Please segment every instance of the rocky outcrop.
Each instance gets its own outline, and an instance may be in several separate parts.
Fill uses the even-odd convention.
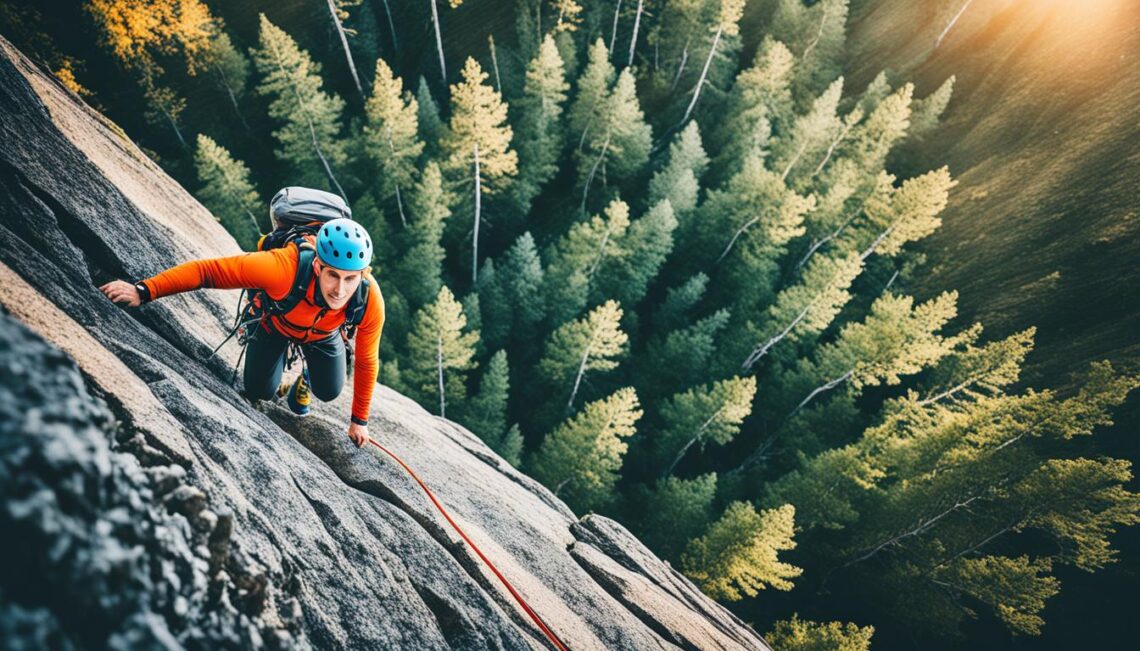
[[[544,649],[550,645],[489,571],[438,515],[409,475],[374,448],[357,449],[345,435],[351,392],[300,420],[274,404],[250,405],[230,384],[236,346],[208,354],[224,338],[237,293],[207,290],[165,298],[133,311],[112,305],[95,288],[111,278],[143,278],[186,259],[239,253],[238,247],[204,208],[140,152],[119,129],[61,88],[0,38],[0,322],[0,631],[9,647],[179,647]],[[380,385],[374,402],[370,432],[418,471],[456,519],[571,649],[766,649],[760,636],[651,553],[619,524],[598,516],[580,519],[544,487],[512,468],[463,427],[430,414],[410,400]]]

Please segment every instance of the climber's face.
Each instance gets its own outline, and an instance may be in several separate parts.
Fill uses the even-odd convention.
[[[324,264],[314,258],[314,270],[317,276],[321,293],[331,309],[339,309],[345,306],[350,298],[356,291],[362,279],[363,271],[345,271]]]

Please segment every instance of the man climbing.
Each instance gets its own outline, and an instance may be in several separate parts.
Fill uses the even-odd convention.
[[[370,405],[379,367],[378,348],[385,315],[383,297],[369,270],[372,256],[372,241],[363,226],[345,217],[326,221],[316,233],[273,248],[228,257],[194,260],[171,268],[135,284],[116,279],[98,288],[112,301],[134,307],[161,297],[201,288],[263,290],[255,296],[255,308],[271,303],[293,306],[279,315],[268,309],[250,330],[243,374],[245,395],[254,400],[287,394],[287,402],[292,411],[300,415],[308,414],[311,394],[326,402],[339,396],[346,378],[346,336],[340,333],[349,312],[360,319],[355,328],[353,403],[348,435],[358,448],[370,440],[367,428]],[[304,359],[303,372],[292,385],[279,386],[290,342],[297,344]],[[298,273],[299,267],[311,258],[312,274]]]

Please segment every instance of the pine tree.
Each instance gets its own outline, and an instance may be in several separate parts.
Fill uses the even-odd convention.
[[[887,155],[895,145],[899,143],[906,134],[910,121],[913,84],[907,83],[878,104],[865,121],[853,130],[852,135],[839,150],[839,155],[854,161],[861,170],[877,170],[883,168]]]
[[[228,151],[204,134],[198,134],[195,164],[198,178],[202,186],[197,195],[206,206],[238,242],[244,250],[255,250],[260,232],[254,213],[260,210],[261,202],[249,178],[250,172],[245,164],[232,158]]]
[[[250,64],[245,55],[234,46],[228,34],[218,27],[214,31],[207,48],[202,54],[201,66],[213,74],[217,82],[225,91],[232,106],[244,129],[249,132],[249,126],[239,106],[239,101],[245,94],[250,73]]]
[[[633,221],[625,232],[614,237],[617,254],[604,257],[594,277],[592,302],[600,302],[603,297],[611,297],[626,305],[635,305],[644,297],[650,282],[656,277],[665,260],[672,251],[674,243],[673,236],[677,223],[670,201],[666,199],[654,205],[647,214]]]
[[[601,266],[608,258],[624,255],[617,242],[626,234],[629,224],[629,208],[622,200],[612,200],[602,216],[595,215],[588,220],[575,223],[566,234],[547,250],[544,257],[546,261],[547,314],[552,325],[559,325],[579,314],[586,306],[590,293],[590,285]]]
[[[681,285],[669,288],[653,320],[655,329],[660,332],[667,332],[679,327],[687,321],[686,315],[703,297],[708,286],[709,278],[704,272],[698,272],[692,276]]]
[[[537,366],[538,371],[552,386],[564,390],[569,389],[569,398],[566,409],[571,410],[582,379],[589,371],[610,371],[618,366],[617,358],[626,354],[627,335],[620,328],[622,310],[616,301],[610,300],[594,309],[581,319],[564,324],[552,333],[547,341],[543,355]]]
[[[668,200],[678,220],[683,221],[696,207],[700,188],[700,181],[710,161],[702,146],[700,131],[697,122],[693,121],[688,124],[669,147],[669,162],[665,167],[655,173],[650,181],[647,204],[653,206],[664,200]]]
[[[502,258],[502,292],[506,302],[501,316],[509,320],[508,330],[510,339],[519,345],[519,340],[534,332],[545,316],[544,293],[544,273],[534,239],[529,231],[522,234]]]
[[[445,221],[450,215],[449,202],[438,165],[432,160],[425,168],[421,179],[412,195],[409,208],[412,220],[408,227],[405,249],[400,264],[393,267],[389,273],[413,307],[417,308],[433,300],[442,286],[442,266],[446,253],[441,243]]]
[[[425,79],[421,76],[418,81],[416,93],[417,113],[417,120],[422,139],[425,144],[425,150],[429,157],[436,158],[441,152],[441,145],[446,128],[441,119],[438,105],[434,99]]]
[[[756,377],[734,377],[692,389],[674,396],[659,408],[664,425],[659,446],[666,464],[663,476],[671,475],[678,464],[695,444],[702,450],[708,442],[723,446],[731,441],[739,431],[741,423],[751,412],[756,390]]]
[[[870,651],[872,637],[875,630],[873,626],[860,627],[853,623],[828,622],[824,623],[802,620],[795,613],[790,620],[782,620],[775,623],[771,632],[764,636],[771,647],[783,651]]]
[[[707,378],[710,374],[710,364],[717,349],[719,340],[730,320],[729,310],[721,309],[709,316],[668,332],[663,338],[655,338],[651,340],[644,354],[638,358],[640,372],[638,376],[642,378],[642,392],[645,396],[654,398],[692,386],[700,378]]]
[[[727,98],[724,119],[715,121],[709,139],[712,150],[718,152],[710,176],[711,185],[719,185],[737,171],[750,156],[767,156],[773,130],[787,131],[794,116],[791,86],[794,57],[783,43],[766,37],[758,49],[752,66],[738,74]]]
[[[184,149],[188,149],[188,145],[185,140],[181,128],[181,116],[186,107],[186,100],[169,87],[155,85],[148,83],[144,93],[147,104],[147,108],[144,114],[145,120],[154,125],[168,125],[174,133],[180,144]]]
[[[912,109],[911,122],[908,134],[911,139],[922,140],[938,126],[940,118],[950,103],[956,76],[950,75],[937,90],[921,100],[915,100]]]
[[[270,99],[269,115],[281,125],[273,134],[279,145],[274,154],[294,171],[296,184],[322,187],[326,179],[331,189],[343,195],[343,191],[335,176],[335,171],[343,166],[347,158],[344,143],[340,136],[340,124],[344,101],[321,90],[320,64],[315,62],[283,31],[260,14],[259,47],[253,51],[254,64],[263,78],[256,91]]]
[[[786,246],[791,239],[804,233],[804,215],[814,207],[814,195],[802,196],[788,188],[778,173],[767,170],[759,157],[754,154],[723,188],[709,192],[690,230],[678,234],[678,240],[686,242],[692,260],[719,267],[722,281],[717,287],[719,295],[733,299],[735,312],[741,315],[752,313],[758,306],[770,301],[778,270],[777,261],[786,251]]]
[[[758,512],[747,502],[733,502],[721,518],[710,527],[705,535],[691,542],[682,559],[683,572],[701,587],[706,594],[717,599],[736,601],[746,596],[755,596],[759,590],[771,587],[780,590],[789,590],[794,586],[789,580],[803,573],[801,569],[778,560],[778,552],[795,548],[793,537],[794,506],[788,505]]]
[[[642,415],[635,390],[626,386],[604,399],[589,403],[576,415],[545,437],[538,452],[529,465],[531,474],[561,497],[574,509],[581,512],[605,508],[613,498],[613,490],[628,445],[623,440],[635,434],[635,425]]]
[[[793,184],[795,180],[812,171],[828,150],[828,146],[843,130],[844,124],[837,114],[843,87],[843,77],[839,77],[814,101],[809,111],[796,119],[790,130],[776,142],[773,148],[773,169],[779,172],[782,178]]]
[[[795,71],[794,94],[797,98],[815,97],[829,83],[842,73],[842,58],[844,53],[849,0],[822,0],[809,6],[798,0],[780,0],[773,18],[770,33],[789,47],[799,62]]]
[[[637,511],[635,518],[638,537],[660,557],[676,562],[690,540],[699,536],[708,526],[714,517],[713,506],[717,483],[716,473],[707,473],[692,479],[684,479],[672,476],[658,481],[650,488],[643,487],[633,493]]]
[[[466,425],[496,452],[514,466],[519,466],[522,441],[511,436],[507,426],[507,403],[510,385],[506,350],[499,350],[491,357],[482,376],[478,394],[470,400],[464,419]]]
[[[691,99],[680,122],[683,125],[690,117],[706,81],[710,65],[717,53],[718,44],[723,36],[736,36],[739,32],[738,23],[743,13],[745,0],[719,0],[716,18],[710,30],[713,34],[711,44],[701,73],[693,90]]]
[[[543,185],[553,177],[558,169],[557,162],[563,145],[562,108],[569,86],[565,80],[564,66],[552,37],[549,33],[543,40],[536,55],[528,65],[523,95],[518,104],[518,137],[519,175],[512,187],[514,199],[521,214],[529,212],[531,202]]]
[[[436,300],[418,311],[406,344],[407,360],[401,371],[402,378],[414,391],[419,402],[424,405],[438,403],[440,417],[446,417],[446,400],[462,404],[466,396],[466,374],[474,365],[473,360],[478,333],[465,330],[467,321],[460,304],[448,288],[444,285],[439,291]]]
[[[924,303],[915,306],[913,297],[885,294],[872,304],[869,315],[862,322],[844,325],[836,340],[820,348],[815,360],[801,365],[802,372],[827,381],[815,387],[792,411],[793,415],[823,393],[845,383],[857,392],[868,386],[901,384],[901,376],[916,373],[937,362],[966,338],[976,337],[978,331],[972,330],[946,337],[937,333],[957,312],[957,292],[944,292]]]
[[[608,183],[612,175],[613,180],[621,180],[635,173],[647,164],[652,142],[651,127],[646,123],[636,93],[634,77],[627,67],[620,73],[612,91],[607,97],[592,129],[585,139],[578,164],[579,182],[583,189],[582,205],[584,209],[593,180],[600,173],[603,184]]]
[[[378,59],[372,92],[365,105],[365,124],[363,129],[368,157],[375,166],[378,179],[378,195],[382,200],[395,196],[402,224],[407,224],[401,191],[411,187],[416,182],[417,162],[425,145],[418,139],[418,105],[416,99],[403,89],[402,81],[396,77],[383,59]]]
[[[799,282],[786,288],[778,294],[774,303],[768,308],[758,332],[757,343],[742,364],[742,369],[746,371],[752,368],[773,346],[786,339],[794,341],[803,336],[820,333],[830,325],[841,309],[851,297],[849,287],[863,269],[862,260],[858,254],[851,253],[846,256],[821,256],[814,258],[808,266]]]
[[[584,148],[587,136],[591,135],[591,131],[599,129],[602,122],[607,98],[616,73],[609,59],[609,53],[600,37],[588,49],[587,65],[576,82],[575,95],[567,114],[568,134],[577,150],[580,151]]]
[[[506,119],[508,110],[499,93],[484,83],[488,76],[473,58],[468,57],[462,72],[463,82],[450,85],[452,112],[448,130],[442,143],[446,154],[445,168],[456,179],[470,178],[473,182],[474,212],[472,268],[472,284],[477,280],[478,244],[482,193],[492,194],[505,188],[517,172],[518,155],[510,146],[513,131]]]
[[[907,242],[918,240],[932,233],[941,223],[940,214],[947,204],[949,191],[958,183],[951,179],[948,168],[944,166],[921,176],[905,180],[900,189],[891,188],[888,195],[875,195],[865,204],[863,212],[867,219],[858,223],[847,236],[860,250],[861,259],[865,259],[873,253],[889,256],[896,255]]]
[[[1117,376],[1109,363],[1094,363],[1072,396],[1063,399],[1050,390],[1007,396],[1001,387],[1011,385],[1030,344],[1025,332],[980,348],[968,347],[943,364],[928,387],[888,402],[882,422],[864,432],[856,442],[813,458],[772,486],[764,503],[795,503],[805,533],[801,539],[813,564],[853,573],[860,599],[883,599],[912,625],[946,634],[954,631],[960,619],[971,612],[965,602],[986,604],[1014,632],[1034,634],[1040,630],[1045,602],[1060,587],[1051,574],[1054,564],[1067,563],[1090,572],[1115,558],[1107,538],[1118,526],[1140,522],[1140,496],[1123,488],[1132,476],[1128,462],[1114,459],[1071,458],[1064,450],[1076,438],[1090,435],[1096,426],[1112,422],[1108,412],[1140,384],[1140,377]],[[1043,542],[1035,558],[1005,554],[1010,547],[1002,542],[1017,534],[1038,536]],[[827,543],[817,544],[813,530],[827,528]]]

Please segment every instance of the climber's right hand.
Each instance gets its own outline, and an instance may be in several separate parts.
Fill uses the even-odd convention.
[[[99,287],[100,291],[115,303],[124,303],[131,307],[138,307],[142,302],[139,292],[133,284],[120,280],[116,280],[107,283]]]

